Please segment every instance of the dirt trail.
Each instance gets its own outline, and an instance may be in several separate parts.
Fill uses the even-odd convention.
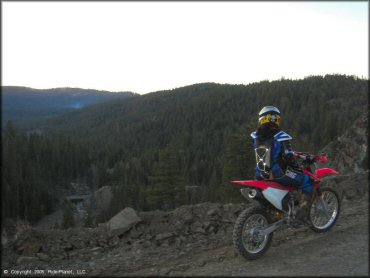
[[[149,275],[172,276],[269,276],[282,276],[369,276],[369,252],[368,199],[363,198],[359,200],[350,202],[345,200],[342,204],[342,213],[335,226],[329,232],[318,234],[305,228],[298,230],[295,235],[279,240],[277,236],[276,241],[265,255],[256,261],[248,261],[237,255],[232,245],[225,246],[220,248],[195,254],[184,258],[166,262],[162,264],[128,273],[121,269],[101,271],[101,275],[132,276],[145,276]]]

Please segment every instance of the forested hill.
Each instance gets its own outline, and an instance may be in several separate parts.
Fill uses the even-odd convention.
[[[43,134],[32,135],[32,139],[18,139],[20,162],[14,161],[14,165],[26,165],[29,160],[35,186],[40,186],[43,182],[35,177],[52,169],[46,178],[50,185],[53,180],[61,186],[69,180],[85,177],[90,186],[99,187],[106,185],[112,186],[114,195],[110,210],[105,216],[105,220],[127,205],[139,210],[168,209],[193,202],[215,201],[228,202],[240,198],[238,192],[231,187],[229,181],[235,179],[252,179],[255,160],[249,134],[256,128],[259,110],[266,105],[276,105],[282,113],[282,128],[293,137],[293,149],[301,151],[316,152],[343,133],[360,115],[368,101],[368,80],[342,75],[310,76],[301,80],[264,81],[247,85],[224,85],[212,83],[198,84],[184,87],[91,106],[55,118],[42,124]],[[6,140],[15,140],[11,125],[5,135]],[[9,157],[18,157],[4,150]],[[44,187],[42,194],[50,194]],[[30,147],[33,153],[25,152]]]
[[[2,86],[2,116],[3,124],[10,120],[21,125],[22,127],[22,121],[37,118],[58,115],[93,104],[111,100],[125,98],[134,96],[135,94],[128,92],[113,92],[94,90],[90,89],[70,88],[36,89],[26,87],[12,86]]]
[[[170,143],[174,144],[177,150],[195,151],[199,154],[203,152],[211,153],[214,147],[220,152],[226,138],[248,123],[250,132],[256,127],[258,111],[265,105],[276,105],[282,113],[282,128],[293,136],[295,148],[311,151],[317,151],[344,131],[358,116],[363,105],[367,104],[368,92],[368,81],[340,75],[328,75],[324,77],[309,77],[302,80],[291,80],[267,81],[246,85],[223,85],[211,83],[193,85],[172,90],[152,93],[128,100],[112,102],[95,106],[60,117],[48,123],[49,130],[60,130],[81,140],[90,142],[113,151],[119,160],[129,156],[139,156],[154,150],[162,149]]]

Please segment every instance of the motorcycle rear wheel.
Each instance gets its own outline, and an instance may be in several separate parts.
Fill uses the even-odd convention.
[[[273,222],[269,214],[261,207],[256,206],[251,208],[244,210],[238,217],[235,223],[233,233],[233,243],[236,250],[240,255],[249,260],[254,260],[262,256],[269,248],[271,244],[273,233],[268,234],[263,236],[260,235],[259,236],[257,230],[267,226]]]
[[[340,199],[338,193],[333,189],[328,187],[320,188],[320,194],[313,201],[310,210],[310,217],[311,229],[316,232],[319,233],[325,232],[332,228],[337,220],[339,216],[340,210]],[[325,214],[320,201],[319,198],[324,202],[328,210],[327,215]]]

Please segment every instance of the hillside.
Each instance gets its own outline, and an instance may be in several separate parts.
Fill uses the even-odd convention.
[[[50,131],[60,130],[74,137],[101,145],[119,146],[130,146],[131,154],[142,154],[142,150],[146,151],[148,147],[155,146],[161,149],[174,141],[182,148],[194,143],[198,149],[203,149],[210,145],[214,146],[245,124],[250,124],[252,129],[256,127],[256,116],[261,107],[269,104],[278,106],[282,112],[282,128],[290,132],[294,138],[300,138],[295,143],[297,148],[305,148],[309,151],[316,151],[332,140],[346,129],[357,117],[368,98],[368,82],[354,77],[339,75],[326,75],[325,77],[317,76],[308,77],[301,80],[293,80],[285,79],[271,82],[267,81],[245,85],[224,85],[213,83],[197,84],[167,91],[155,92],[125,101],[117,101],[94,106],[58,117],[45,124],[44,129]],[[118,147],[121,152],[123,147]]]
[[[368,80],[342,75],[310,76],[301,80],[264,81],[247,85],[224,85],[212,83],[197,84],[181,88],[97,104],[34,124],[43,133],[26,136],[16,133],[10,125],[4,135],[3,156],[9,163],[4,166],[4,191],[6,206],[2,217],[18,217],[36,222],[43,216],[52,212],[58,199],[62,196],[59,189],[67,190],[71,182],[80,181],[95,190],[104,186],[111,186],[114,197],[109,208],[101,217],[101,221],[108,219],[123,208],[129,206],[141,211],[158,209],[170,210],[183,205],[204,202],[229,202],[239,200],[238,192],[230,186],[229,180],[252,178],[255,160],[249,135],[256,127],[258,111],[265,105],[277,105],[282,113],[282,128],[293,137],[293,149],[301,151],[317,152],[344,132],[361,116],[368,99]],[[35,206],[35,200],[41,200],[39,206]]]
[[[95,157],[99,157],[99,164],[106,169],[115,169],[117,174],[114,178],[132,185],[148,185],[150,176],[156,175],[154,169],[161,153],[173,152],[174,161],[188,185],[209,186],[216,186],[230,179],[253,174],[251,152],[249,135],[256,127],[258,111],[265,105],[276,105],[282,112],[282,128],[293,136],[293,149],[311,152],[316,152],[346,130],[359,116],[368,98],[368,81],[346,76],[329,75],[324,77],[309,77],[302,80],[282,80],[270,82],[266,81],[248,85],[225,85],[210,83],[193,85],[168,91],[157,92],[124,101],[118,101],[87,108],[78,112],[60,117],[50,122],[46,130],[60,131],[97,150]],[[199,200],[216,201],[202,191],[199,195]],[[112,182],[108,174],[99,186]],[[244,160],[239,162],[237,156],[242,156]]]
[[[26,87],[8,86],[2,86],[2,120],[3,126],[8,120],[12,120],[20,129],[26,128],[36,119],[58,115],[79,109],[90,105],[107,101],[121,99],[131,97],[136,95],[130,92],[112,92],[87,89],[73,88],[36,89]],[[34,120],[30,122],[30,118]]]

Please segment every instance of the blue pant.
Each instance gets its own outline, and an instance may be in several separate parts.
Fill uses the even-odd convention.
[[[273,181],[277,182],[285,186],[293,186],[301,189],[305,192],[310,193],[313,191],[314,183],[312,179],[306,174],[303,174],[303,173],[290,170],[287,170],[285,174],[280,169],[277,171],[273,171],[273,175],[274,177]],[[263,180],[263,178],[258,175],[256,175],[257,180]]]
[[[274,181],[279,183],[285,186],[292,186],[297,187],[301,189],[305,192],[310,193],[313,191],[314,184],[310,180],[309,176],[305,174],[301,173],[295,173],[298,175],[294,178],[290,177],[291,176],[283,175],[283,176],[279,178],[275,178]]]

